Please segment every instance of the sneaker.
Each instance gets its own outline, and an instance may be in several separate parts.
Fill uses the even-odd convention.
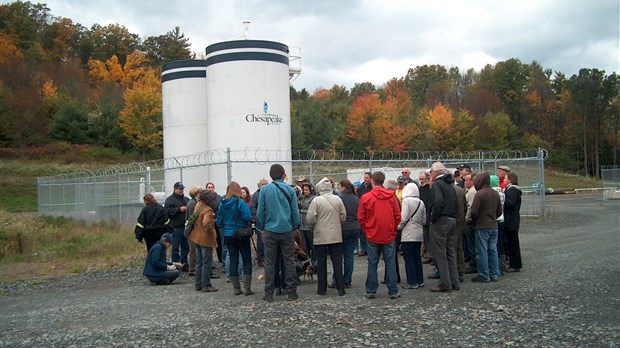
[[[220,278],[220,276],[214,273],[212,273],[210,278],[212,279],[216,279]]]
[[[288,301],[294,301],[298,299],[299,297],[296,291],[292,291],[288,293]]]
[[[486,280],[479,276],[476,276],[471,279],[472,282],[479,283],[488,283],[489,281],[490,280]]]
[[[420,283],[419,285],[418,283],[418,287],[421,287],[419,288],[424,287],[425,284],[424,283]]]
[[[417,289],[419,287],[416,283],[416,285],[403,284],[401,287],[404,289],[408,289],[406,290],[413,289]]]
[[[218,290],[218,289],[211,286],[207,286],[202,289],[202,292],[208,293],[213,292],[217,292]]]
[[[274,302],[273,296],[271,295],[264,295],[263,300],[267,302]]]
[[[440,279],[440,276],[436,275],[428,275],[427,278],[430,279]]]
[[[397,294],[390,295],[390,299],[396,299],[400,298],[400,294],[399,293],[395,293]]]
[[[491,282],[499,282],[499,278],[491,278]]]
[[[376,297],[377,296],[373,293],[367,293],[365,296],[366,299],[375,299]]]

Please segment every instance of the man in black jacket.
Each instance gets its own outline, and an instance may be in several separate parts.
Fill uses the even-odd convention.
[[[453,187],[454,182],[451,172],[440,162],[435,162],[431,167],[430,171],[433,182],[430,193],[430,248],[432,257],[435,262],[440,274],[440,280],[438,286],[432,287],[430,292],[449,292],[453,290],[460,290],[460,286],[456,260],[456,255],[454,247],[454,243],[457,208],[457,202],[456,193]]]
[[[171,253],[172,261],[183,264],[182,271],[188,271],[189,269],[187,259],[189,251],[189,244],[187,238],[183,234],[185,225],[185,221],[187,206],[189,199],[183,195],[185,186],[180,182],[176,182],[174,185],[174,193],[165,199],[164,207],[170,219],[173,230],[173,240]]]

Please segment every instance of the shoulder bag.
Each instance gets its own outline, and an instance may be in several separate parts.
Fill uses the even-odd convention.
[[[205,208],[205,206],[201,206],[200,208],[191,215],[187,222],[183,233],[186,238],[189,238],[193,229],[194,224],[201,211]]]
[[[253,228],[251,227],[237,228],[237,224],[239,211],[239,204],[240,198],[237,198],[236,206],[235,210],[234,227],[236,228],[233,234],[233,238],[237,240],[242,240],[240,239],[248,238],[253,236]]]

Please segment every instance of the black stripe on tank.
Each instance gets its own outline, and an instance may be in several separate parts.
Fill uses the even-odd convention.
[[[289,65],[289,57],[278,54],[263,52],[237,52],[235,53],[230,53],[218,55],[207,58],[206,63],[207,67],[214,64],[226,62],[239,61],[267,61],[285,64],[285,65]]]
[[[288,54],[289,50],[287,45],[280,43],[271,41],[259,40],[236,40],[234,41],[227,41],[214,44],[211,45],[206,48],[206,55],[222,50],[237,49],[249,48],[270,49],[277,50]]]
[[[168,81],[179,79],[190,78],[206,78],[206,71],[204,70],[192,70],[188,71],[181,71],[162,75],[162,83]]]

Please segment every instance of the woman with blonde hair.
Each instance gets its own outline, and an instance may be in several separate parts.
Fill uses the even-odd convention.
[[[210,281],[212,271],[213,249],[217,247],[217,234],[215,230],[215,220],[214,209],[217,205],[217,198],[214,192],[209,192],[205,191],[200,192],[199,201],[195,208],[195,212],[190,221],[193,225],[192,231],[188,239],[193,244],[196,251],[196,263],[195,290],[205,292],[214,292],[218,290],[212,286]]]
[[[239,277],[238,267],[239,263],[239,255],[241,255],[243,267],[243,278],[246,296],[254,294],[251,289],[252,269],[252,264],[250,246],[250,237],[246,237],[238,239],[232,237],[237,229],[247,227],[252,218],[248,205],[244,203],[241,197],[241,188],[239,184],[233,181],[228,185],[225,197],[221,201],[217,210],[217,224],[224,236],[224,243],[227,247],[230,258],[230,278],[233,285],[235,295],[240,295],[242,293]]]
[[[142,210],[137,220],[136,231],[141,231],[143,237],[137,239],[141,243],[143,238],[146,243],[147,251],[149,251],[154,244],[158,242],[163,234],[168,231],[170,220],[163,206],[159,204],[151,193],[144,195],[143,199],[145,206]]]

